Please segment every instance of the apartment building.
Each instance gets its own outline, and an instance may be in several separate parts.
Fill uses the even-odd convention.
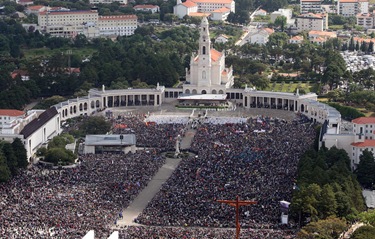
[[[364,14],[360,13],[356,16],[357,21],[357,25],[363,27],[365,29],[372,29],[374,26],[374,13],[368,13]]]
[[[153,14],[159,12],[160,12],[160,7],[156,5],[137,5],[132,8],[136,11],[138,11],[149,12]]]
[[[355,16],[360,13],[364,14],[368,13],[369,8],[369,4],[368,0],[338,0],[337,4],[337,14],[347,17]]]
[[[47,26],[71,26],[73,27],[82,26],[85,24],[90,22],[95,23],[98,21],[98,12],[95,10],[73,11],[46,11],[38,13],[38,25],[42,30],[47,28]]]
[[[126,4],[129,2],[126,0],[89,0],[89,3],[92,4],[109,4],[117,2],[121,4],[127,5]]]
[[[135,15],[117,15],[115,16],[99,16],[99,20],[97,25],[99,29],[99,34],[102,36],[126,36],[133,35],[135,30],[137,27],[137,16]]]
[[[322,12],[322,1],[320,0],[300,0],[300,5],[301,13],[306,13],[311,12],[315,13]]]
[[[297,31],[298,32],[315,30],[318,31],[323,31],[327,29],[328,29],[328,15],[327,13],[321,14],[307,13],[296,17]]]
[[[181,0],[177,0],[177,4],[174,7],[174,14],[181,18],[187,15],[190,16],[196,15],[198,13],[202,13],[210,15],[213,20],[226,20],[227,15],[231,12],[235,12],[235,2],[232,0],[188,0],[182,3]]]
[[[38,25],[41,30],[54,36],[69,38],[72,38],[79,34],[83,34],[89,38],[93,38],[101,36],[117,36],[132,35],[137,27],[137,17],[133,15],[105,16],[99,16],[97,10],[90,10],[86,11],[45,11],[38,14]]]

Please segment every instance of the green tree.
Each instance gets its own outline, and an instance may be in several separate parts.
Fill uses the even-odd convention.
[[[331,216],[336,216],[337,210],[337,204],[336,200],[335,195],[332,188],[329,184],[325,184],[322,190],[321,195],[319,206],[319,210],[321,214],[320,217],[324,219]]]
[[[74,139],[72,135],[66,134],[60,134],[62,135],[55,136],[48,144],[48,149],[57,148],[65,148],[66,145],[74,142]]]
[[[18,166],[18,162],[13,150],[11,143],[3,141],[2,141],[0,146],[1,150],[2,153],[6,160],[7,165],[12,175],[16,175],[17,174]]]
[[[13,153],[14,151],[15,156],[17,159],[17,166],[20,168],[26,168],[28,164],[27,153],[25,148],[20,138],[15,138],[13,142],[12,143]]]
[[[75,158],[76,158],[72,151],[68,150],[64,148],[52,148],[47,151],[44,161],[52,163],[56,165],[60,164],[69,164],[73,163]]]
[[[359,228],[352,234],[350,238],[353,239],[375,239],[375,227],[367,225],[366,225]]]
[[[6,182],[10,179],[11,173],[8,167],[5,157],[1,154],[0,155],[0,182]]]
[[[301,229],[297,236],[298,239],[330,239],[334,239],[339,238],[340,234],[344,231],[346,230],[347,226],[345,221],[341,219],[333,217],[324,220],[320,220],[316,222],[312,222],[307,225]]]
[[[109,132],[111,126],[110,122],[106,121],[104,117],[100,116],[91,116],[93,117],[88,117],[87,120],[84,121],[80,127],[80,128],[84,133],[85,134],[105,134],[108,132]]]
[[[284,16],[279,16],[275,19],[274,24],[276,27],[280,27],[281,31],[283,32],[285,27],[287,23],[287,18]]]
[[[360,161],[356,170],[355,171],[355,175],[356,173],[359,182],[363,187],[368,188],[372,188],[373,185],[375,181],[375,173],[374,175],[375,167],[375,162],[373,153],[365,149],[359,157]]]

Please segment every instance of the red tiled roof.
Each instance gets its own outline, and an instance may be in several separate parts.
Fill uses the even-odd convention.
[[[211,56],[211,60],[213,61],[217,61],[222,57],[222,53],[214,49],[212,49],[210,50]],[[194,61],[198,61],[199,57],[200,56],[196,56],[196,59],[195,57]]]
[[[360,117],[355,119],[354,120],[353,118],[352,123],[359,124],[375,124],[375,117]]]
[[[360,2],[358,0],[339,0],[340,3],[353,3]]]
[[[225,7],[222,8],[218,9],[217,9],[212,12],[223,13],[228,12],[231,10]]]
[[[304,40],[303,36],[295,36],[290,39],[291,40],[300,41]]]
[[[221,58],[222,54],[222,53],[214,49],[211,49],[211,58],[213,61],[217,61]]]
[[[29,10],[38,10],[44,7],[45,6],[39,5],[34,5],[36,6],[30,6],[26,8]]]
[[[11,74],[12,79],[15,79],[17,75],[24,76],[28,76],[28,72],[25,70],[21,70],[17,69],[19,70],[14,70]]]
[[[197,4],[189,0],[187,1],[182,3],[182,5],[185,5],[183,6],[190,8],[188,7],[193,7],[197,6]]]
[[[364,142],[361,142],[351,143],[352,146],[357,147],[375,147],[375,140],[364,140]]]
[[[86,10],[82,10],[78,11],[45,11],[38,13],[41,15],[64,15],[71,14],[69,15],[78,14],[90,14],[95,13],[98,11]]]
[[[25,114],[25,112],[19,110],[9,109],[0,109],[0,115],[3,116],[10,116],[12,117],[21,116]]]
[[[188,15],[192,17],[206,17],[210,16],[210,13],[200,12],[190,12]]]

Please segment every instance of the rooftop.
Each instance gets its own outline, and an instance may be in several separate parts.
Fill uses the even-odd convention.
[[[178,97],[178,100],[224,100],[228,97],[227,96],[226,94],[201,94],[197,95],[182,95]]]
[[[359,124],[375,124],[375,117],[360,117],[355,119],[354,120],[353,118],[352,123]]]
[[[8,116],[15,117],[25,115],[25,112],[23,111],[12,109],[0,109],[0,116]]]
[[[357,147],[375,147],[375,140],[364,140],[366,141],[362,142],[351,143],[352,146]]]
[[[26,125],[20,133],[20,134],[24,135],[24,139],[26,139],[41,127],[45,124],[56,115],[58,114],[57,110],[55,107],[51,107],[43,112],[44,113],[40,114],[38,118],[36,118]]]

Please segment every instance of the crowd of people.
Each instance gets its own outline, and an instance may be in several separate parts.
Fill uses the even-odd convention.
[[[186,227],[172,227],[136,226],[132,226],[120,231],[119,236],[120,239],[130,239],[128,238],[137,239],[205,239],[229,239],[234,237],[235,233],[235,229],[227,229],[229,228],[221,229],[216,228]],[[292,238],[296,231],[289,230],[261,229],[243,228],[241,232],[241,238],[262,239],[272,238],[273,239],[287,239]]]
[[[179,166],[136,221],[146,226],[120,228],[120,238],[212,238],[221,239],[233,237],[235,212],[234,208],[216,201],[220,199],[234,200],[237,195],[244,200],[255,200],[257,204],[241,208],[241,221],[243,238],[292,238],[295,234],[292,227],[279,225],[281,212],[279,202],[283,200],[290,201],[299,157],[313,142],[315,131],[305,118],[298,117],[292,122],[259,116],[255,118],[215,118],[205,117],[193,121],[196,131],[190,150],[196,154],[182,160]],[[23,172],[9,182],[0,185],[0,234],[8,238],[81,238],[90,230],[95,229],[96,238],[107,238],[122,215],[122,210],[126,208],[146,185],[165,162],[161,152],[168,150],[175,150],[176,137],[183,134],[187,127],[192,125],[192,120],[180,120],[178,116],[156,122],[145,120],[145,115],[127,114],[113,117],[113,133],[136,133],[137,146],[148,148],[129,154],[105,154],[80,156],[78,165],[74,168],[55,170],[35,166]]]
[[[234,200],[238,196],[244,200],[255,200],[258,204],[245,207],[241,209],[241,222],[251,228],[268,229],[277,229],[280,222],[280,200],[291,201],[294,180],[296,176],[298,158],[307,148],[312,146],[315,132],[309,123],[305,123],[304,119],[297,119],[294,123],[276,119],[258,117],[253,119],[249,119],[248,123],[235,124],[231,123],[221,124],[199,124],[191,149],[198,155],[184,160],[144,211],[136,220],[140,223],[146,225],[225,227],[235,227],[235,208],[216,202],[217,199]]]
[[[156,148],[163,151],[173,150],[175,147],[176,137],[183,134],[183,131],[185,127],[185,123],[181,123],[180,117],[168,118],[168,123],[159,124],[159,123],[152,121],[145,121],[146,116],[142,114],[126,114],[121,115],[117,115],[113,120],[114,128],[113,134],[134,133],[136,136],[136,143],[138,147]]]
[[[95,229],[97,238],[106,238],[110,235],[111,229],[115,224],[122,212],[147,184],[160,167],[166,161],[160,155],[158,150],[148,151],[140,151],[135,154],[114,154],[88,155],[80,157],[80,164],[74,168],[58,170],[51,170],[36,166],[20,174],[9,182],[4,184],[0,184],[0,238],[18,239],[23,238],[28,239],[51,238],[81,238],[90,230]]]

